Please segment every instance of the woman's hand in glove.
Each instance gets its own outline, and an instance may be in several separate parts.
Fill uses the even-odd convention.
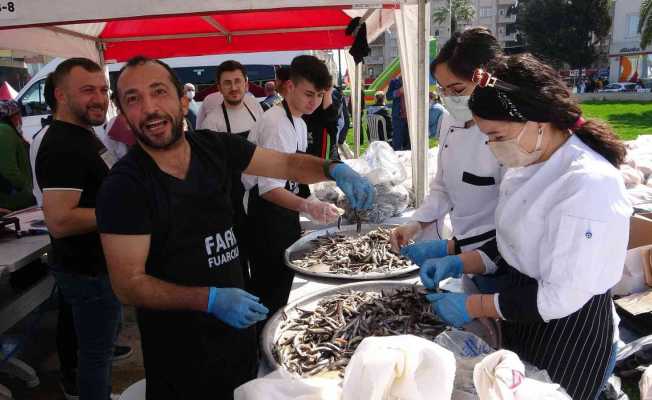
[[[423,285],[429,289],[437,289],[441,281],[447,278],[460,278],[463,273],[463,263],[460,257],[455,255],[436,259],[428,259],[420,266],[420,277]]]
[[[467,310],[466,301],[469,295],[462,293],[434,293],[426,295],[426,297],[431,304],[434,313],[442,320],[449,325],[458,328],[460,328],[470,322],[472,319]]]
[[[398,254],[401,248],[409,243],[413,239],[421,232],[421,225],[418,221],[414,221],[401,225],[397,227],[391,231],[390,241],[392,250],[393,251]]]

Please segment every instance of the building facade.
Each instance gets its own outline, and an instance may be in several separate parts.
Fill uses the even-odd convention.
[[[475,11],[475,17],[470,21],[458,21],[458,30],[462,30],[468,27],[481,25],[487,27],[495,34],[501,45],[507,51],[515,52],[522,48],[518,38],[518,33],[516,27],[516,10],[517,0],[469,0]],[[376,77],[399,55],[397,37],[394,26],[370,44],[371,52],[365,59],[365,70],[363,74],[366,81],[371,81]],[[437,39],[438,50],[450,39],[451,34],[449,20],[439,23],[434,20],[434,13],[439,9],[448,8],[449,0],[431,0],[430,5],[433,16],[431,20],[431,36]]]
[[[616,0],[612,24],[612,34],[609,52],[610,75],[609,78],[610,82],[619,82],[652,79],[652,45],[642,50],[640,46],[641,35],[638,31],[639,18],[640,14],[641,0]]]

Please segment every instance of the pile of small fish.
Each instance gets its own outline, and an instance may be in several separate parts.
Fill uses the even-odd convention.
[[[372,336],[386,336],[411,334],[432,340],[447,328],[434,316],[422,290],[412,286],[390,292],[356,291],[328,296],[319,301],[314,311],[296,308],[296,317],[288,319],[286,314],[273,348],[273,354],[277,362],[291,372],[305,377],[326,374],[330,371],[343,377],[344,371],[357,347],[364,338]]]
[[[322,236],[312,241],[315,247],[298,259],[292,261],[301,268],[321,272],[320,267],[331,273],[351,275],[374,272],[375,273],[386,273],[408,268],[413,264],[407,259],[392,252],[390,242],[390,229],[381,227],[357,237],[335,234]]]

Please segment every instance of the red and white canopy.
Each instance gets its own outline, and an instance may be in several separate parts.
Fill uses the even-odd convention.
[[[345,28],[354,17],[367,14],[368,39],[373,40],[394,22],[392,10],[400,8],[401,1],[383,5],[383,1],[371,1],[362,8],[345,1],[326,0],[310,2],[288,1],[244,1],[240,0],[175,2],[170,0],[156,0],[136,1],[131,0],[75,1],[26,0],[15,3],[13,15],[5,10],[0,10],[0,48],[22,49],[42,54],[61,56],[84,56],[99,60],[98,48],[102,50],[101,56],[108,62],[120,62],[136,55],[143,55],[160,58],[214,54],[293,50],[313,50],[343,48],[351,45],[352,37],[344,35]]]

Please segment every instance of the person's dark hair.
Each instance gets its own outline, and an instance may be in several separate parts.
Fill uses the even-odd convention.
[[[332,78],[325,63],[317,57],[308,55],[302,55],[294,58],[290,66],[290,78],[294,84],[298,84],[301,79],[303,79],[313,84],[317,90],[328,90],[332,85]]]
[[[80,57],[76,58],[70,58],[60,63],[51,74],[50,73],[46,79],[44,91],[44,95],[46,103],[53,111],[56,111],[57,103],[54,93],[55,89],[61,85],[64,80],[70,73],[73,68],[80,67],[89,72],[101,72],[102,68],[95,62],[89,59]]]
[[[57,102],[54,93],[54,86],[53,73],[49,73],[46,78],[44,88],[44,98],[47,105],[49,106],[53,113],[56,112],[57,106]]]
[[[448,67],[454,75],[470,81],[476,68],[483,68],[493,60],[503,55],[503,52],[498,41],[489,29],[482,27],[473,27],[467,29],[462,32],[456,32],[452,36],[444,45],[430,65],[430,72],[434,78],[436,68],[439,64],[446,63]]]
[[[184,94],[184,90],[183,85],[171,67],[161,60],[149,58],[145,56],[140,55],[129,59],[125,65],[120,70],[116,79],[116,87],[112,97],[117,107],[122,111],[122,106],[121,108],[119,89],[117,83],[123,73],[126,69],[150,63],[154,63],[160,65],[168,72],[170,80],[172,83],[180,99]]]
[[[237,71],[237,70],[241,71],[245,79],[248,79],[247,73],[245,68],[242,64],[237,61],[233,60],[228,60],[223,62],[218,66],[216,74],[217,83],[219,84],[221,76],[224,72]]]
[[[385,93],[381,91],[377,91],[374,96],[375,98],[375,105],[379,106],[383,106],[385,103]]]
[[[519,89],[506,91],[492,87],[476,88],[470,98],[469,106],[473,114],[483,119],[499,121],[530,121],[548,123],[560,130],[571,130],[587,145],[617,167],[623,162],[626,152],[624,144],[614,133],[611,127],[604,122],[595,119],[587,120],[579,128],[577,124],[582,114],[580,106],[554,68],[542,62],[530,54],[521,54],[498,60],[491,67],[493,76]]]
[[[290,78],[290,67],[288,66],[282,66],[276,69],[276,79],[279,81],[284,82],[289,80]]]

